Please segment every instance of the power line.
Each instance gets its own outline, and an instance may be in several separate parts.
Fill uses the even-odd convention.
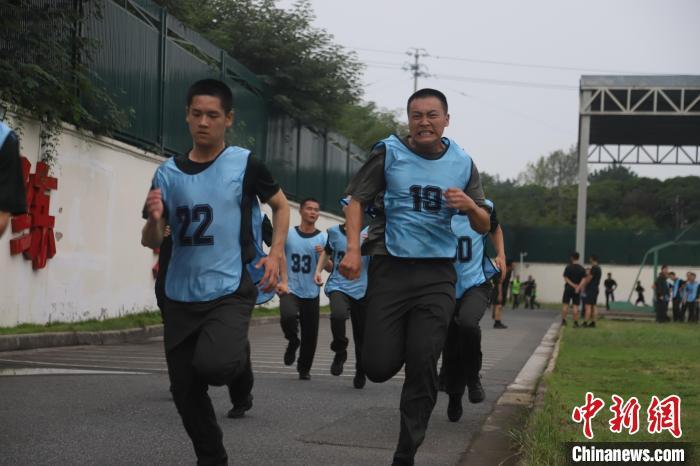
[[[541,69],[547,69],[567,71],[597,72],[608,73],[639,74],[653,74],[653,73],[625,70],[613,70],[600,68],[568,66],[518,62],[485,59],[468,57],[433,55],[428,55],[429,58],[440,60],[448,60],[469,62],[503,66],[519,67]],[[370,48],[354,47],[346,47],[354,50],[381,53],[395,55],[404,55],[404,53],[396,51]]]
[[[645,74],[626,70],[607,70],[595,68],[576,67],[568,66],[553,65],[500,61],[483,59],[462,57],[442,56],[431,55],[431,58],[458,61],[506,66],[556,70],[571,71],[597,72],[610,73],[641,74]]]
[[[346,47],[344,48],[349,48],[355,50],[363,51],[367,51],[381,53],[399,55],[405,55],[405,52],[390,51],[386,50],[368,48],[350,47]]]
[[[554,90],[578,90],[579,86],[575,86],[553,83],[542,83],[525,81],[505,80],[486,78],[481,78],[464,76],[446,75],[434,75],[431,76],[437,79],[471,82],[476,83],[509,86],[547,89]]]
[[[430,74],[423,67],[419,72],[418,76],[414,76],[414,87],[417,87],[417,77],[431,77],[439,79],[468,82],[483,84],[520,87],[547,89],[550,90],[579,90],[578,86],[554,83],[542,83],[529,81],[503,80],[491,78],[481,78],[468,76],[454,75]],[[394,70],[404,70],[413,71],[413,65],[400,65],[396,63],[380,62],[373,62],[365,62],[369,67]]]
[[[532,122],[537,122],[541,124],[564,134],[565,132],[568,136],[570,132],[537,117],[503,105],[487,99],[470,94],[468,94],[462,91],[448,87],[448,89],[464,97],[478,101],[480,101],[485,104],[508,113],[521,117]]]

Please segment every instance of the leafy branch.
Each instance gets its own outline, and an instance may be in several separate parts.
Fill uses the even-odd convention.
[[[62,130],[62,122],[68,122],[83,130],[87,130],[97,134],[108,134],[127,125],[132,111],[120,109],[90,67],[93,55],[100,48],[96,40],[88,38],[83,32],[90,20],[101,18],[100,2],[96,0],[71,0],[35,1],[9,0],[0,4],[0,101],[12,111],[39,121],[41,125],[40,135],[41,159],[51,165],[56,161],[58,138]]]

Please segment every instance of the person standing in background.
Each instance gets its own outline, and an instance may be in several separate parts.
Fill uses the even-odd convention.
[[[617,287],[616,281],[612,278],[612,274],[608,272],[607,278],[604,282],[605,292],[606,305],[606,309],[609,310],[610,308],[609,303],[615,301],[614,291]]]
[[[654,293],[655,297],[654,304],[656,315],[656,322],[660,323],[669,321],[667,314],[669,290],[668,285],[668,265],[663,265],[659,274],[654,283]]]
[[[599,286],[602,275],[601,267],[598,264],[598,260],[596,255],[591,255],[589,261],[591,264],[590,273],[587,277],[581,287],[585,287],[584,310],[584,320],[583,327],[596,328],[597,306],[597,300],[599,292]]]
[[[512,280],[511,285],[512,309],[518,309],[520,300],[521,284],[519,275],[515,275],[515,278]]]
[[[492,297],[493,299],[492,317],[494,321],[493,329],[507,329],[506,325],[502,323],[502,312],[504,304],[507,302],[508,292],[510,288],[511,276],[513,268],[513,260],[506,260],[506,269],[505,276],[501,275],[503,277],[502,281],[496,281]]]
[[[586,274],[585,269],[578,263],[580,256],[578,252],[573,252],[570,257],[570,262],[566,267],[563,275],[565,283],[564,292],[562,302],[562,325],[567,325],[566,320],[568,313],[569,306],[572,305],[572,314],[574,322],[573,327],[579,327],[578,321],[581,287],[580,285]]]
[[[696,280],[696,274],[692,272],[688,272],[687,276],[688,278],[684,287],[683,292],[682,312],[684,316],[686,309],[688,312],[688,322],[698,322],[698,295],[699,297],[698,288],[698,283]]]
[[[673,322],[683,322],[684,316],[681,311],[682,293],[682,288],[685,283],[681,278],[676,276],[675,272],[670,272],[669,275],[670,281],[672,309]]]
[[[635,306],[637,306],[640,302],[642,305],[646,305],[644,296],[644,292],[645,290],[641,283],[641,281],[637,281],[637,284],[635,290],[638,294],[637,299],[635,302]]]

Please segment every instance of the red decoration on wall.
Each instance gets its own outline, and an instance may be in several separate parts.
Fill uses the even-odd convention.
[[[35,174],[30,174],[31,164],[26,158],[22,157],[22,168],[27,199],[28,213],[12,217],[12,232],[17,233],[29,229],[29,232],[10,241],[10,250],[12,255],[23,253],[25,258],[32,261],[33,269],[40,269],[45,267],[48,259],[53,258],[56,253],[56,247],[53,229],[55,222],[55,217],[49,215],[50,197],[50,190],[57,190],[58,182],[56,178],[48,176],[49,166],[43,162],[37,162]]]

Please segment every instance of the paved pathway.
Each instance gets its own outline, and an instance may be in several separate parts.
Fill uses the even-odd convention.
[[[168,393],[167,373],[160,340],[142,344],[49,348],[0,354],[0,441],[3,464],[193,464],[194,454]],[[318,350],[309,381],[298,381],[295,369],[281,364],[285,344],[278,324],[251,327],[253,362],[256,378],[254,407],[245,419],[229,420],[223,415],[230,408],[224,388],[210,388],[232,464],[327,465],[331,464],[368,465],[389,464],[398,433],[398,404],[403,374],[384,384],[368,383],[364,390],[353,389],[354,362],[352,349],[345,373],[340,377],[330,376],[329,369],[332,359],[328,319],[322,319]],[[507,330],[493,330],[488,315],[484,320],[484,361],[483,382],[487,392],[487,401],[478,405],[465,404],[465,415],[459,423],[448,423],[446,416],[447,397],[441,393],[425,440],[417,458],[418,465],[455,465],[507,384],[512,382],[556,316],[550,311],[526,311],[506,312]]]

